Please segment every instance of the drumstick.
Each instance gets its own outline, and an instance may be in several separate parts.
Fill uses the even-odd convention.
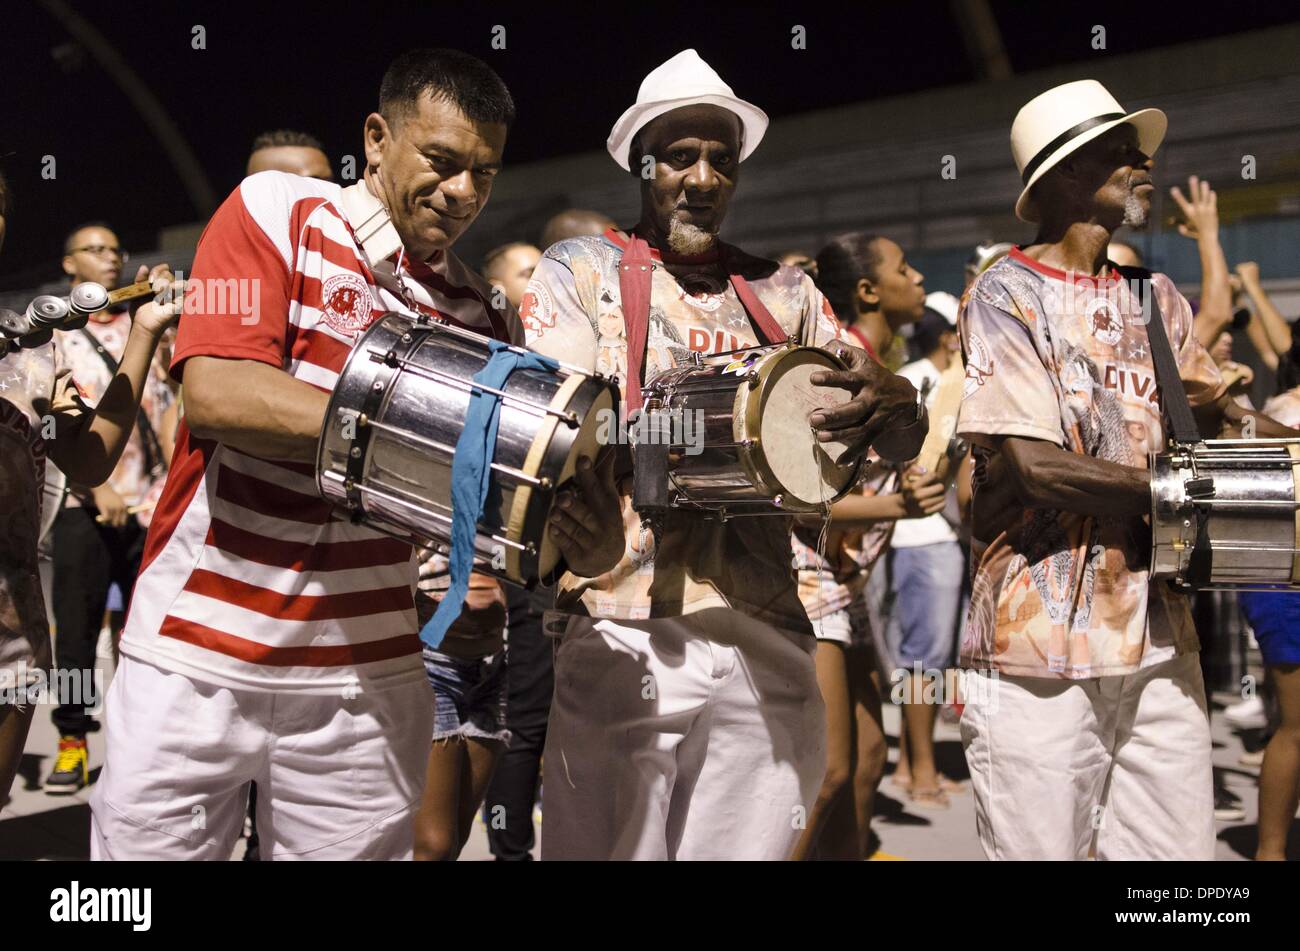
[[[134,515],[146,511],[155,507],[156,503],[152,502],[148,502],[126,507],[126,511],[128,515]],[[96,517],[96,523],[104,523],[107,519],[101,514]]]
[[[108,302],[110,306],[124,302],[152,296],[156,293],[149,281],[143,281],[115,289],[108,294]]]
[[[964,383],[964,369],[959,355],[952,355],[950,365],[940,377],[934,408],[935,412],[930,415],[930,428],[918,456],[918,464],[928,472],[933,472],[947,451],[954,432],[949,429],[948,419],[955,421],[959,411]]]

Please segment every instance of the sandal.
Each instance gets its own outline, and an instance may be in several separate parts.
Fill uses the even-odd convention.
[[[950,809],[950,802],[946,793],[940,786],[932,790],[922,790],[912,789],[909,793],[909,799],[912,804],[925,808],[934,809]]]

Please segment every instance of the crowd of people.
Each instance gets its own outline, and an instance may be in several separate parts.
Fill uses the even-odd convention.
[[[1057,86],[1024,105],[1009,133],[1023,189],[1014,211],[1039,230],[1032,243],[974,248],[961,297],[932,292],[895,239],[862,231],[764,258],[718,239],[743,163],[761,143],[768,119],[689,49],[649,73],[606,144],[640,196],[640,219],[627,229],[598,211],[566,209],[534,235],[507,235],[473,270],[451,249],[487,202],[516,109],[509,90],[485,63],[455,50],[416,50],[393,61],[363,127],[365,169],[341,187],[323,147],[309,135],[279,129],[255,139],[244,179],[206,225],[189,282],[253,282],[257,320],[182,293],[102,311],[45,346],[8,351],[1,366],[5,578],[0,593],[0,667],[90,670],[105,621],[117,664],[105,704],[105,766],[92,790],[92,858],[228,858],[242,835],[250,858],[456,859],[480,815],[498,860],[530,859],[540,802],[543,859],[869,859],[879,846],[871,824],[887,761],[886,704],[901,711],[894,784],[915,809],[940,810],[971,796],[979,840],[989,858],[1213,858],[1215,821],[1236,809],[1213,775],[1204,659],[1215,629],[1194,625],[1189,598],[1150,578],[1150,453],[1166,449],[1165,392],[1131,280],[1143,280],[1167,333],[1182,384],[1205,436],[1300,437],[1300,345],[1249,261],[1230,269],[1220,243],[1215,191],[1197,177],[1172,191],[1204,275],[1195,307],[1116,233],[1145,226],[1166,119],[1156,108],[1130,113],[1092,80]],[[811,382],[844,388],[848,400],[809,419],[819,438],[864,459],[861,482],[817,515],[719,520],[673,511],[652,527],[630,505],[635,458],[613,452],[583,463],[546,522],[563,567],[532,592],[474,572],[455,620],[435,647],[415,637],[456,584],[445,549],[419,549],[338,516],[318,495],[314,464],[327,400],[360,331],[390,310],[430,316],[618,381],[623,394],[690,358],[789,339],[839,352],[846,368]],[[1300,592],[1257,592],[1239,599],[1267,670],[1265,702],[1249,698],[1237,718],[1271,728],[1261,765],[1258,859],[1283,859],[1300,790]],[[62,795],[87,787],[95,695],[53,707],[59,739],[44,789]],[[69,232],[61,265],[70,283],[124,284],[130,260],[109,223],[90,221]],[[8,791],[33,708],[0,710],[0,791]],[[1233,328],[1243,331],[1278,387],[1260,411],[1248,401],[1254,371],[1232,359]],[[939,718],[959,724],[970,779],[941,772],[933,739]],[[38,547],[52,560],[53,658],[36,577]],[[131,275],[174,292],[166,265]],[[0,181],[0,240],[9,194]]]

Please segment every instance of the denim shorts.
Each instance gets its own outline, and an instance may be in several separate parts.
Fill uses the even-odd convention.
[[[924,670],[935,669],[942,670],[952,665],[956,642],[964,564],[961,548],[956,541],[946,541],[922,546],[895,548],[890,551],[890,574],[894,600],[889,639],[894,661],[901,666],[910,668],[918,662]]]
[[[463,737],[508,743],[511,735],[506,726],[507,666],[505,649],[478,659],[459,658],[425,647],[422,652],[426,673],[435,695],[435,709],[434,740]]]

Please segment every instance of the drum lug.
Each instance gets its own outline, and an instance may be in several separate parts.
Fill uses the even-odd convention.
[[[360,447],[355,445],[349,450],[349,455],[353,458],[360,458],[362,453]]]
[[[778,494],[773,498],[772,503],[776,508],[782,508],[784,500],[782,494]]]
[[[534,542],[529,542],[525,544],[524,549],[525,553],[530,556],[535,556],[537,552],[536,546]]]
[[[756,370],[750,370],[745,374],[745,378],[751,388],[757,388],[760,382],[760,376]]]
[[[540,477],[538,484],[538,489],[542,491],[550,491],[553,486],[552,480],[548,477]]]

